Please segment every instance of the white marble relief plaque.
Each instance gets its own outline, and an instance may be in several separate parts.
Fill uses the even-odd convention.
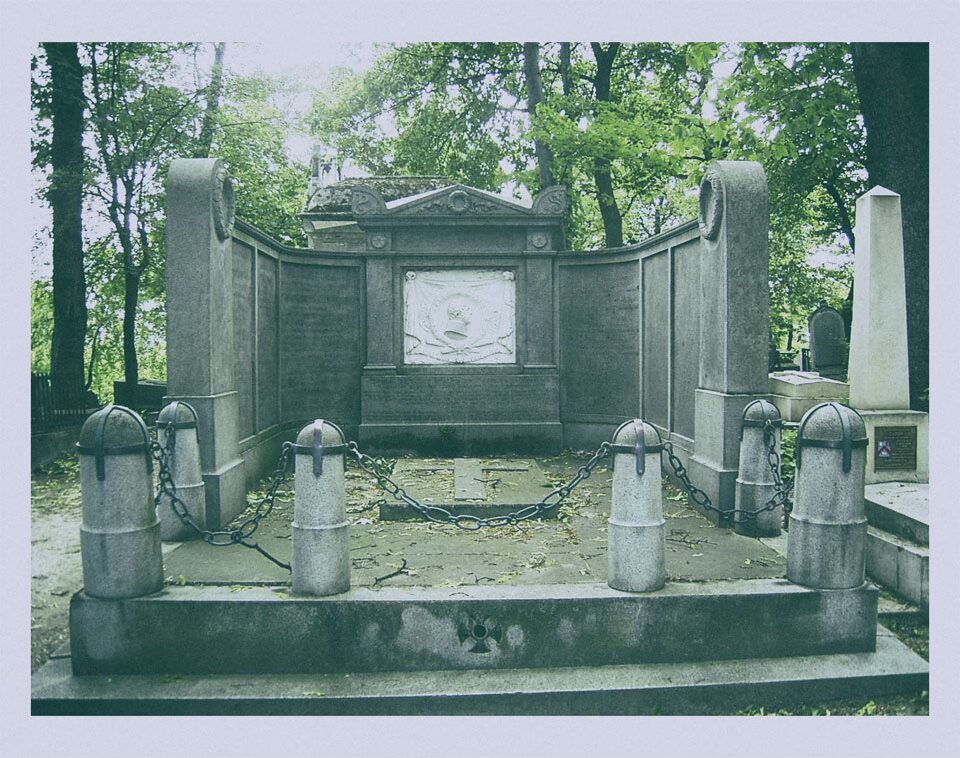
[[[409,364],[507,364],[516,362],[515,319],[516,291],[513,271],[465,270],[408,271],[404,283],[404,363]]]

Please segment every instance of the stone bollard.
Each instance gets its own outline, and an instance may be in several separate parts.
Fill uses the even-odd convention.
[[[125,598],[142,596],[159,591],[163,586],[163,567],[160,542],[160,528],[153,496],[151,441],[144,422],[136,413],[122,406],[108,405],[90,416],[82,426],[77,447],[79,453],[82,497],[81,553],[85,593],[91,596],[103,598]]]
[[[662,588],[665,583],[665,552],[661,473],[660,465],[662,441],[656,429],[638,418],[621,425],[614,434],[612,448],[615,455],[611,510],[608,526],[608,583],[611,588],[633,592],[653,591]]]
[[[787,564],[787,579],[797,584],[822,589],[858,588],[864,581],[867,524],[864,502],[864,480],[867,439],[864,422],[856,411],[839,403],[829,402],[812,407],[801,419],[796,440],[796,478],[793,510],[790,516]]]
[[[320,418],[302,429],[295,444],[295,504],[293,525],[292,589],[296,593],[323,596],[346,592],[350,586],[349,538],[345,506],[344,455],[345,447],[343,434],[337,426]]]
[[[782,422],[778,409],[770,402],[758,398],[745,407],[742,419],[739,470],[736,486],[734,531],[743,535],[755,537],[779,536],[783,519],[783,506],[779,505],[756,516],[749,515],[764,508],[777,491],[770,463],[768,447],[764,435],[764,429],[768,421],[772,424],[776,452],[779,457]]]
[[[173,445],[168,451],[166,463],[178,498],[182,501],[188,515],[199,528],[205,528],[205,496],[201,470],[197,427],[198,419],[195,409],[183,401],[172,401],[161,410],[157,419],[158,437],[160,444],[167,448],[168,435],[172,435]],[[158,512],[161,528],[161,541],[181,541],[199,536],[196,531],[181,521],[167,496],[161,495]]]

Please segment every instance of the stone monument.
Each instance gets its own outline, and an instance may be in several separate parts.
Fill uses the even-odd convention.
[[[366,354],[361,376],[359,443],[381,451],[408,449],[454,455],[511,450],[559,450],[561,443],[555,259],[562,246],[563,186],[545,188],[528,207],[475,188],[455,185],[388,202],[373,185],[352,188],[352,211],[365,238],[366,279],[365,320],[367,327]]]
[[[850,405],[859,411],[866,425],[868,440],[866,467],[866,483],[893,481],[924,482],[928,480],[928,415],[910,410],[905,285],[900,195],[878,185],[859,198],[856,207],[856,234],[858,242],[854,274],[854,297],[848,374]]]
[[[694,403],[696,437],[694,454],[690,460],[690,479],[708,494],[712,502],[728,504],[732,515],[739,461],[739,438],[741,417],[746,404],[768,393],[769,291],[766,277],[751,274],[768,268],[768,220],[766,179],[760,163],[745,161],[714,161],[709,165],[701,183],[699,222],[702,239],[700,266],[701,312],[699,381]]]

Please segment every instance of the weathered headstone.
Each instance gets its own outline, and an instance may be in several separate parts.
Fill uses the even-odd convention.
[[[813,369],[822,376],[843,381],[846,373],[847,355],[847,347],[846,332],[840,312],[824,303],[808,317],[808,329]]]
[[[866,484],[887,481],[928,481],[928,414],[910,410],[905,284],[900,195],[878,185],[859,198],[856,207],[857,253],[855,259],[853,317],[851,331],[849,366],[850,404],[860,412],[865,422],[870,443],[867,449]]]

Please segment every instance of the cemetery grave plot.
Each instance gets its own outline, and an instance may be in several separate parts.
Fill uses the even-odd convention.
[[[514,527],[498,527],[469,532],[450,525],[411,520],[395,521],[380,516],[391,499],[366,472],[347,466],[347,516],[350,523],[351,584],[356,587],[576,584],[605,583],[607,574],[607,522],[610,505],[611,471],[603,464],[564,501],[553,518],[524,521]],[[671,485],[664,485],[664,504],[667,581],[696,581],[784,577],[785,558],[761,542],[712,525],[704,516],[685,507],[685,497]],[[240,548],[217,549],[196,540],[180,544],[164,557],[167,582],[194,584],[287,584],[291,574],[251,551]],[[567,452],[557,457],[484,459],[484,464],[501,468],[484,472],[484,479],[511,476],[526,480],[531,470],[542,474],[537,500],[573,475],[585,459]],[[453,459],[400,458],[392,469],[398,482],[404,471],[415,471],[416,491],[422,503],[439,503],[454,493]],[[291,524],[293,513],[292,481],[288,480],[271,515],[261,523],[255,540],[278,559],[289,562],[292,551]],[[477,504],[463,502],[465,512],[484,513]],[[505,487],[496,497],[509,502],[510,489]],[[405,506],[389,504],[388,512]]]

